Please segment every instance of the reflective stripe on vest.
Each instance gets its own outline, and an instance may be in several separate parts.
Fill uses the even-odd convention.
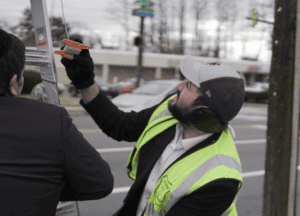
[[[129,158],[128,159],[127,166],[128,168],[130,163],[131,165],[131,170],[127,170],[127,174],[130,179],[135,180],[137,171],[139,150],[142,148],[143,144],[144,145],[150,140],[154,137],[161,133],[165,130],[177,123],[178,123],[178,120],[174,119],[170,112],[168,110],[168,101],[172,99],[172,98],[176,96],[176,94],[174,94],[165,101],[160,105],[158,106],[151,116],[148,122],[148,124],[139,138],[135,146],[136,150],[135,154],[133,156],[133,150],[130,154]],[[161,125],[158,128],[157,125]]]
[[[206,181],[202,178],[208,173],[221,166],[225,166],[229,168],[237,171],[241,176],[242,170],[241,165],[234,158],[224,155],[215,155],[206,161],[189,175],[178,187],[176,187],[174,191],[170,191],[170,184],[173,184],[168,180],[168,175],[164,175],[160,178],[163,179],[158,184],[163,185],[161,190],[156,192],[155,190],[157,187],[153,191],[146,207],[145,215],[160,216],[165,215],[165,213],[169,211],[181,198],[191,193],[191,190],[198,181],[202,186],[205,184],[201,184],[201,181]],[[168,200],[167,197],[171,197]]]

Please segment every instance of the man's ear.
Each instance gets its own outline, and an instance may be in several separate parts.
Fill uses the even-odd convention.
[[[18,96],[19,84],[18,86],[17,79],[17,75],[15,74],[12,78],[10,82],[9,90],[12,95],[17,96]]]

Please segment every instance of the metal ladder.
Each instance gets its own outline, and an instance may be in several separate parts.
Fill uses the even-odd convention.
[[[30,98],[43,102],[56,105],[61,107],[57,86],[58,81],[53,48],[51,32],[48,14],[47,9],[46,0],[30,0],[31,4],[32,17],[37,47],[36,48],[26,47],[25,58],[25,65],[30,65],[39,66],[40,68],[42,82],[34,87],[31,93]],[[80,216],[77,202],[59,202],[57,207],[56,216]]]

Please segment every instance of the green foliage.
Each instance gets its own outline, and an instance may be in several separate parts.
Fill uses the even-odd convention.
[[[31,94],[32,91],[34,87],[38,84],[42,82],[41,78],[40,73],[36,72],[37,71],[28,70],[26,71],[25,69],[24,74],[24,84],[22,92],[22,94]]]
[[[18,24],[12,28],[13,31],[18,33],[16,36],[25,43],[25,46],[30,47],[36,47],[36,42],[34,29],[33,24],[31,8],[29,7],[23,11],[23,16]],[[59,47],[63,46],[62,40],[67,38],[67,37],[64,24],[61,18],[59,17],[49,17],[50,26],[52,38],[52,42],[54,47]],[[67,22],[66,26],[69,33],[71,29],[71,28]]]

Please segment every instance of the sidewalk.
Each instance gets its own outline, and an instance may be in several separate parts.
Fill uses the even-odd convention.
[[[85,116],[89,115],[85,110],[80,104],[79,102],[81,98],[79,97],[72,97],[68,95],[60,95],[59,98],[60,98],[60,102],[61,106],[65,108],[70,116]],[[30,100],[30,95],[29,94],[27,95],[23,95],[20,97],[29,98]]]

